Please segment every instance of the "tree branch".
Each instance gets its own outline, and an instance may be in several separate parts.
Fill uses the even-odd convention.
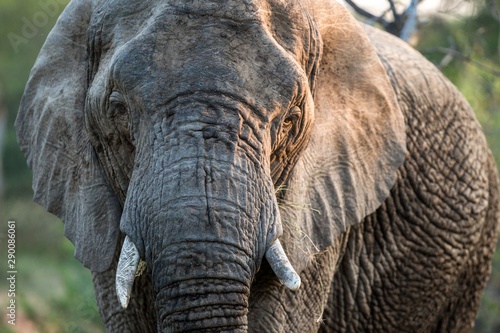
[[[394,0],[388,0],[390,7],[390,9],[394,17],[394,23],[395,23],[399,22],[400,18],[400,14],[398,13],[397,12],[395,5],[393,1]]]
[[[353,8],[355,12],[368,19],[381,24],[386,31],[399,37],[406,41],[412,36],[417,27],[418,22],[417,17],[417,7],[419,3],[424,0],[412,0],[410,5],[402,13],[398,13],[396,5],[394,0],[387,0],[389,7],[386,12],[379,16],[377,16],[360,7],[352,0],[345,0],[346,3]],[[392,12],[393,20],[391,21],[384,20],[384,17],[388,12]]]
[[[454,58],[464,62],[469,63],[484,71],[485,71],[495,76],[500,76],[500,70],[495,69],[481,63],[473,59],[469,56],[467,56],[454,49],[442,47],[436,47],[434,48],[430,48],[422,51],[427,52],[437,52],[445,54],[447,56],[451,56]]]
[[[354,1],[350,0],[345,0],[345,2],[349,4],[357,13],[364,17],[374,21],[375,22],[381,23],[384,27],[388,25],[388,22],[384,20],[382,16],[380,16],[380,17],[370,13],[357,5]]]
[[[418,23],[417,16],[417,7],[419,3],[419,0],[411,0],[410,4],[403,14],[405,21],[400,33],[400,38],[405,41],[408,41],[414,33],[417,28]]]

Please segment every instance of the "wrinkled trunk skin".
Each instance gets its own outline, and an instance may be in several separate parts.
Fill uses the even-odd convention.
[[[171,127],[162,125],[142,150],[138,150],[138,161],[148,161],[141,154],[152,156],[153,161],[137,166],[132,177],[121,227],[132,239],[152,270],[153,289],[156,295],[155,305],[158,311],[158,331],[163,332],[246,332],[249,290],[252,279],[259,266],[268,244],[279,235],[278,210],[270,176],[262,168],[267,164],[258,158],[260,152],[253,148],[261,145],[238,142],[238,134],[244,125],[236,113],[234,124],[230,124],[227,116],[223,125],[208,124],[191,119],[184,122],[174,120]],[[206,108],[199,108],[189,114],[206,114]]]
[[[256,206],[253,202],[238,202],[238,195],[234,193],[223,194],[224,190],[215,188],[220,186],[236,189],[246,187],[244,175],[227,174],[213,166],[201,169],[199,160],[193,160],[189,165],[177,172],[179,182],[169,186],[189,188],[189,197],[162,198],[168,208],[160,213],[153,223],[151,239],[157,247],[153,249],[152,268],[154,289],[156,293],[156,306],[159,310],[159,328],[161,332],[177,332],[213,330],[220,332],[245,332],[247,324],[247,312],[250,282],[256,269],[254,248],[258,248],[255,237],[260,223],[259,216],[244,210],[248,206]],[[220,168],[232,169],[229,164]],[[240,182],[235,182],[235,178],[241,178]]]
[[[250,272],[247,263],[239,258],[248,258],[247,254],[236,254],[240,251],[230,247],[224,249],[224,245],[220,244],[200,242],[196,243],[185,242],[166,250],[167,254],[161,256],[154,264],[155,288],[158,292],[155,305],[160,309],[159,326],[159,332],[185,332],[190,331],[203,332],[207,331],[222,332],[247,332],[247,314],[249,291]],[[172,253],[179,253],[175,257]]]

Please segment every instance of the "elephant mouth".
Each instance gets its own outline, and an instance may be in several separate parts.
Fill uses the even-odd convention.
[[[120,303],[123,308],[127,308],[130,299],[132,288],[135,278],[141,274],[143,269],[138,249],[127,235],[123,244],[121,251],[117,268],[116,281],[116,290]],[[301,281],[299,276],[292,266],[279,240],[276,240],[266,251],[265,256],[272,269],[282,284],[292,290],[296,290],[300,287]]]

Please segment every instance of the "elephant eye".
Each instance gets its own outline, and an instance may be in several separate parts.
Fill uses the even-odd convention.
[[[285,129],[289,129],[300,117],[301,113],[301,109],[297,106],[293,106],[289,111],[288,114],[283,123],[283,125]]]
[[[109,112],[112,117],[118,115],[125,113],[126,113],[127,107],[126,109],[126,104],[124,96],[120,93],[116,91],[114,91],[110,94],[109,101]]]
[[[107,118],[110,123],[115,130],[130,143],[133,143],[134,139],[133,134],[132,124],[130,121],[129,109],[124,95],[117,91],[113,91],[110,95],[108,99]]]

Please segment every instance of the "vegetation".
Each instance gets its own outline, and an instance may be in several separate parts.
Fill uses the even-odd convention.
[[[3,310],[0,325],[0,332],[47,333],[69,332],[76,333],[104,331],[96,306],[94,298],[90,271],[84,268],[78,261],[73,258],[73,246],[63,235],[63,224],[55,217],[48,213],[40,206],[31,201],[29,197],[8,197],[5,203],[7,208],[5,217],[1,221],[16,220],[16,268],[17,272],[16,287],[16,326],[7,325]],[[7,294],[3,284],[0,290],[0,300],[1,308],[5,309],[7,302]],[[5,236],[7,229],[7,224],[2,222],[0,232]],[[5,260],[1,260],[2,273],[7,271]]]
[[[90,274],[73,256],[73,246],[63,237],[63,224],[31,200],[31,175],[17,146],[13,125],[19,102],[32,65],[42,44],[60,12],[69,0],[35,0],[31,1],[3,0],[0,4],[0,85],[3,89],[4,103],[7,110],[7,128],[2,158],[5,177],[5,196],[0,205],[1,219],[0,228],[1,248],[0,253],[4,253],[8,219],[16,220],[17,264],[16,298],[17,310],[16,326],[7,325],[3,309],[0,324],[0,332],[90,332],[103,331],[94,300]],[[430,18],[426,24],[420,26],[417,35],[417,48],[434,63],[455,83],[468,99],[482,124],[497,162],[500,166],[500,86],[499,71],[500,49],[499,40],[500,28],[498,18],[491,9],[493,1],[479,1],[476,16],[464,18],[458,17]],[[485,293],[474,333],[500,332],[500,250],[494,257],[492,277]],[[4,279],[0,285],[0,308],[5,309],[8,301],[7,286]],[[0,258],[0,268],[3,273],[7,271],[6,258]]]

